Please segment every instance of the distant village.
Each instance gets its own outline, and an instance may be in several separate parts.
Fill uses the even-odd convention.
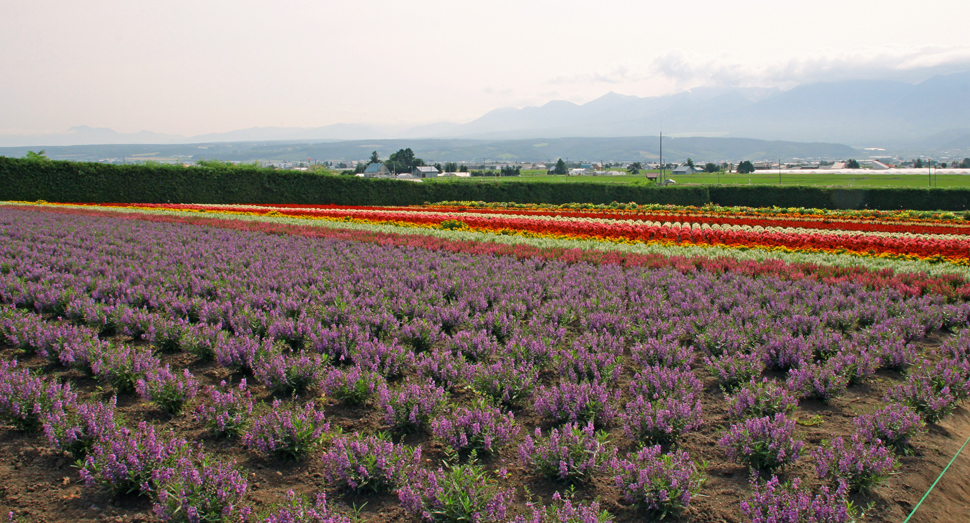
[[[796,171],[837,173],[854,172],[858,169],[891,173],[904,173],[930,169],[946,170],[970,175],[970,159],[936,159],[926,158],[906,159],[887,156],[856,160],[837,161],[814,159],[766,160],[735,163],[726,161],[704,162],[690,160],[678,162],[623,162],[619,161],[603,162],[572,161],[562,158],[548,162],[468,161],[454,162],[431,162],[406,169],[390,169],[385,162],[370,160],[325,160],[309,158],[303,161],[287,160],[271,160],[256,162],[260,167],[284,170],[312,171],[323,170],[367,178],[393,178],[405,180],[418,180],[430,178],[466,178],[482,176],[516,176],[522,173],[598,177],[623,176],[642,173],[647,179],[657,179],[660,171],[673,176],[700,173],[741,173],[759,171],[791,172]],[[177,157],[137,156],[120,158],[100,158],[97,162],[117,164],[150,162],[191,166],[198,165],[191,157]],[[230,161],[225,163],[242,164],[247,162]]]

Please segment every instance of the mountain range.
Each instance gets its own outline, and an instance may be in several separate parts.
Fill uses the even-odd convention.
[[[39,136],[0,136],[0,146],[99,144],[158,144],[269,141],[311,141],[380,139],[453,138],[487,140],[581,137],[629,137],[655,135],[662,129],[669,136],[727,137],[806,142],[844,143],[859,147],[897,147],[903,145],[941,150],[970,148],[970,72],[934,76],[916,85],[891,80],[859,80],[805,84],[786,91],[775,88],[703,87],[665,96],[639,97],[610,93],[582,105],[558,99],[537,107],[496,109],[468,123],[443,123],[407,128],[393,128],[354,124],[340,124],[311,128],[260,127],[187,137],[144,132],[125,134],[108,129],[77,126],[62,134]]]

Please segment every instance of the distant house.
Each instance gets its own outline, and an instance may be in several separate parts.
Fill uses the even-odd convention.
[[[433,166],[418,166],[413,169],[411,174],[416,178],[435,178],[439,176],[439,171]]]
[[[363,176],[369,178],[390,177],[391,173],[383,163],[370,163],[364,171]]]
[[[692,174],[696,172],[694,168],[689,165],[685,164],[672,169],[672,174]]]

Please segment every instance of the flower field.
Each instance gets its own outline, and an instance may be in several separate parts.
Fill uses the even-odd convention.
[[[954,215],[621,206],[593,209],[442,204],[413,208],[178,205],[78,205],[0,204],[0,507],[14,521],[247,521],[252,522],[409,521],[592,522],[645,520],[831,522],[903,520],[970,432],[970,301],[970,222]],[[967,497],[965,456],[911,521],[934,521],[937,514],[970,515],[945,503]]]

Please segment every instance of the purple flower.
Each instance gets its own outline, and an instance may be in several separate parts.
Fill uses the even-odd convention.
[[[287,492],[284,502],[277,504],[251,520],[257,523],[353,523],[350,518],[331,512],[327,505],[325,493],[317,494],[315,502],[311,504],[308,500],[296,495],[292,490]]]
[[[301,407],[285,407],[280,400],[274,400],[270,412],[254,419],[252,426],[243,436],[242,442],[245,446],[283,460],[299,460],[311,452],[318,444],[324,432],[329,430],[329,424],[325,422],[324,412],[316,410],[314,403],[310,402]]]
[[[186,402],[194,397],[198,391],[198,382],[186,368],[180,375],[172,373],[168,364],[163,367],[147,370],[145,377],[140,379],[136,383],[136,389],[140,396],[156,405],[170,414],[179,414]]]
[[[234,468],[234,463],[225,463],[206,456],[199,450],[195,456],[188,454],[180,456],[171,465],[158,468],[152,474],[153,491],[157,498],[153,512],[164,521],[193,522],[232,520],[249,512],[240,505],[247,490],[248,485],[243,474]]]
[[[444,389],[436,386],[431,379],[424,383],[416,383],[409,381],[394,389],[384,386],[378,391],[379,408],[384,413],[384,422],[397,432],[409,432],[425,428],[433,417],[443,408],[446,396]]]
[[[198,406],[195,412],[196,418],[219,436],[226,437],[233,437],[241,435],[250,421],[253,411],[253,401],[245,379],[242,379],[237,387],[229,387],[223,380],[218,387],[207,387],[208,401]]]
[[[851,491],[866,491],[886,478],[896,464],[892,454],[878,439],[870,441],[858,434],[854,434],[851,439],[851,443],[847,444],[841,437],[833,439],[830,444],[819,448],[812,453],[816,466],[816,472],[820,478],[828,478],[834,481],[843,480]]]
[[[0,361],[0,418],[14,425],[17,429],[32,432],[41,428],[42,417],[46,415],[59,414],[70,404],[75,403],[77,396],[68,384],[51,383],[39,377],[33,376],[27,368],[18,369],[16,359],[11,362]]]
[[[753,523],[850,523],[856,520],[856,514],[847,500],[847,486],[842,482],[834,492],[824,485],[817,493],[808,492],[801,488],[801,479],[795,478],[790,485],[782,485],[777,476],[773,476],[765,483],[759,482],[756,475],[751,482],[753,491],[750,498],[741,502],[740,507],[746,521]]]
[[[608,435],[604,432],[596,432],[593,425],[590,421],[584,426],[573,423],[566,424],[559,429],[553,428],[547,437],[543,437],[540,430],[536,429],[534,439],[527,435],[524,443],[518,449],[519,457],[522,464],[535,470],[544,476],[569,483],[579,483],[591,480],[593,474],[609,472],[615,463],[617,449],[608,442]]]
[[[451,414],[432,420],[431,431],[434,436],[444,442],[454,453],[464,453],[473,451],[483,454],[493,454],[501,447],[508,444],[519,432],[511,412],[502,413],[499,409],[481,400],[471,408],[459,407]]]
[[[331,441],[331,447],[320,457],[326,479],[337,483],[342,487],[358,492],[384,492],[395,488],[420,465],[421,457],[420,447],[412,448],[391,442],[379,437],[339,437]]]
[[[898,403],[892,403],[875,413],[857,416],[854,420],[860,435],[866,441],[871,443],[879,440],[899,452],[906,453],[909,449],[909,440],[924,430],[925,424],[919,414],[909,407]]]
[[[659,445],[643,448],[638,452],[618,461],[616,468],[615,483],[625,501],[640,508],[661,519],[669,514],[678,515],[689,507],[692,497],[697,494],[705,481],[704,464],[699,466],[693,462],[687,452],[675,452],[663,454]]]
[[[822,401],[826,401],[840,394],[848,384],[849,379],[847,375],[837,371],[831,359],[828,363],[821,363],[803,364],[800,368],[790,369],[787,384],[790,391],[798,394],[803,399],[812,399]]]
[[[777,385],[767,378],[763,378],[760,382],[754,379],[738,389],[734,394],[726,395],[728,412],[731,417],[743,418],[771,416],[777,413],[788,413],[798,407],[798,400],[784,388]]]
[[[64,409],[54,409],[50,412],[42,415],[43,429],[49,443],[53,447],[70,453],[74,459],[79,460],[85,457],[96,442],[112,437],[117,429],[117,424],[114,419],[116,398],[112,397],[108,404],[100,402],[82,403],[68,402]]]
[[[98,484],[106,487],[115,494],[145,493],[152,489],[152,478],[155,471],[173,464],[178,459],[185,454],[187,443],[184,439],[174,437],[170,432],[167,436],[158,436],[153,425],[143,422],[133,431],[123,427],[112,433],[106,438],[96,440],[86,458],[80,473],[88,488]]]
[[[796,422],[788,419],[782,412],[770,417],[752,418],[733,425],[721,438],[718,443],[730,459],[747,466],[756,471],[771,471],[795,462],[798,458],[804,443],[793,438]]]
[[[535,394],[535,401],[534,406],[537,413],[557,423],[570,422],[579,422],[583,423],[592,421],[598,426],[604,426],[610,422],[616,414],[615,410],[620,398],[620,393],[603,384],[586,382],[578,383],[564,381],[547,388],[543,386]]]
[[[472,521],[486,523],[500,523],[506,521],[506,512],[514,497],[514,489],[499,489],[481,467],[474,464],[452,466],[434,471],[420,469],[408,477],[397,493],[401,504],[407,511],[417,515],[426,521]]]
[[[345,369],[331,368],[326,374],[321,386],[324,393],[348,405],[361,405],[374,395],[376,391],[386,386],[386,382],[383,377],[376,373],[365,370],[358,366],[354,366]]]

